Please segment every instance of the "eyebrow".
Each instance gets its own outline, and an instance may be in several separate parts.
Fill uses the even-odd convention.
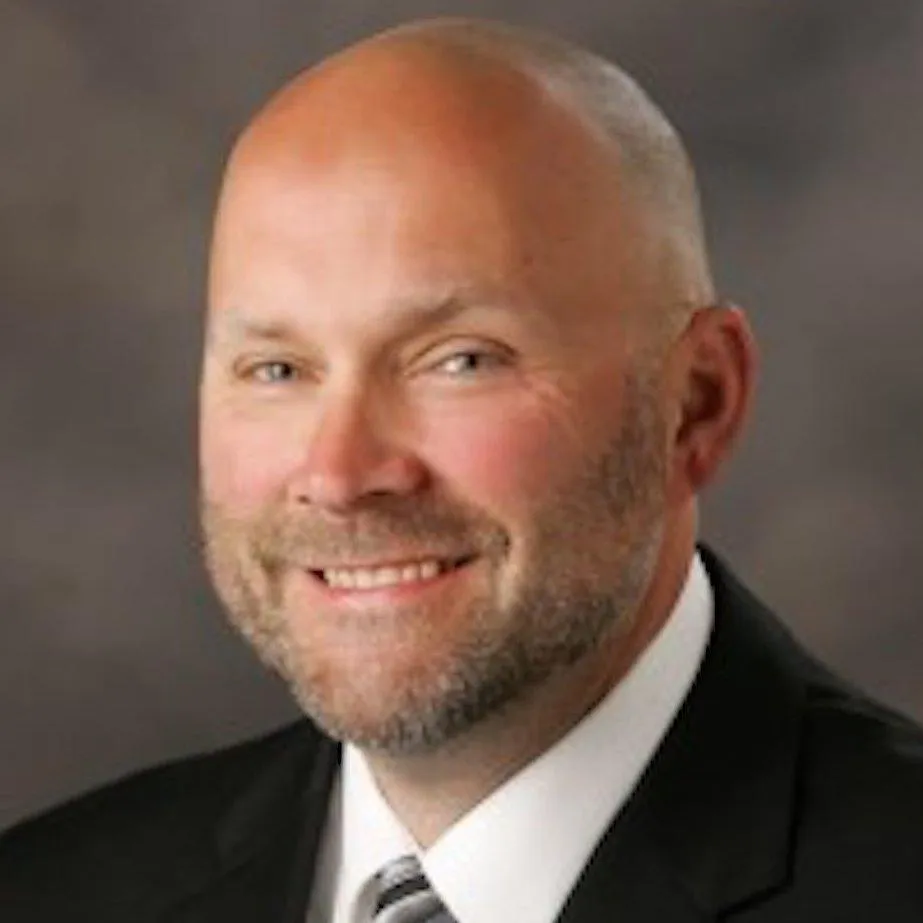
[[[230,306],[220,310],[208,320],[207,341],[213,345],[222,341],[296,342],[305,340],[304,336],[291,321],[283,318],[262,318],[248,314],[245,308]],[[507,311],[510,306],[486,301],[482,299],[470,300],[461,292],[456,291],[436,300],[408,300],[394,308],[393,332],[388,337],[395,339],[410,332],[446,324],[460,315],[478,309]]]

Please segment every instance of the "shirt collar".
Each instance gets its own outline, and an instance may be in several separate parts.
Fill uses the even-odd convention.
[[[555,919],[595,846],[631,794],[685,698],[701,664],[713,621],[713,597],[703,564],[696,554],[673,613],[627,674],[596,707],[555,744],[501,786],[445,832],[429,850],[422,853],[386,804],[360,751],[348,744],[344,750],[340,831],[343,861],[336,886],[335,921],[359,919],[370,903],[370,879],[381,866],[402,854],[417,853],[431,882],[459,923],[488,923],[509,916],[522,923],[550,923]]]
[[[348,744],[344,747],[340,803],[342,864],[340,880],[336,887],[342,916],[346,921],[371,919],[372,887],[373,876],[386,864],[399,856],[419,852],[416,842],[397,819],[381,794],[362,753],[352,745]]]

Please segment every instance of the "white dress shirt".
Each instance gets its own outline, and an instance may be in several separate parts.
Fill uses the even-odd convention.
[[[625,677],[582,720],[548,750],[532,761],[451,826],[428,850],[422,850],[396,818],[379,791],[361,751],[348,744],[344,749],[342,769],[332,799],[307,923],[368,923],[371,917],[375,873],[390,860],[407,853],[417,854],[431,883],[458,923],[494,923],[499,919],[515,919],[519,923],[553,923],[592,852],[632,792],[682,704],[701,665],[713,622],[713,597],[704,567],[696,554],[674,612]]]

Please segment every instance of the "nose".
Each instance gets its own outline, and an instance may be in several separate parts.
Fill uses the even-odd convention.
[[[294,503],[309,504],[332,514],[345,513],[371,495],[406,495],[420,489],[426,480],[426,467],[413,452],[401,446],[392,415],[361,394],[328,396],[308,438],[304,459],[289,483],[290,498]]]

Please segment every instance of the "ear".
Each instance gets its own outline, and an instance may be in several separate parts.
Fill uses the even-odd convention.
[[[754,390],[758,358],[754,336],[743,311],[732,305],[719,305],[700,310],[694,315],[677,345],[675,391],[679,399],[677,425],[673,442],[673,483],[677,496],[687,497],[698,492],[712,480],[731,451],[748,417]]]

